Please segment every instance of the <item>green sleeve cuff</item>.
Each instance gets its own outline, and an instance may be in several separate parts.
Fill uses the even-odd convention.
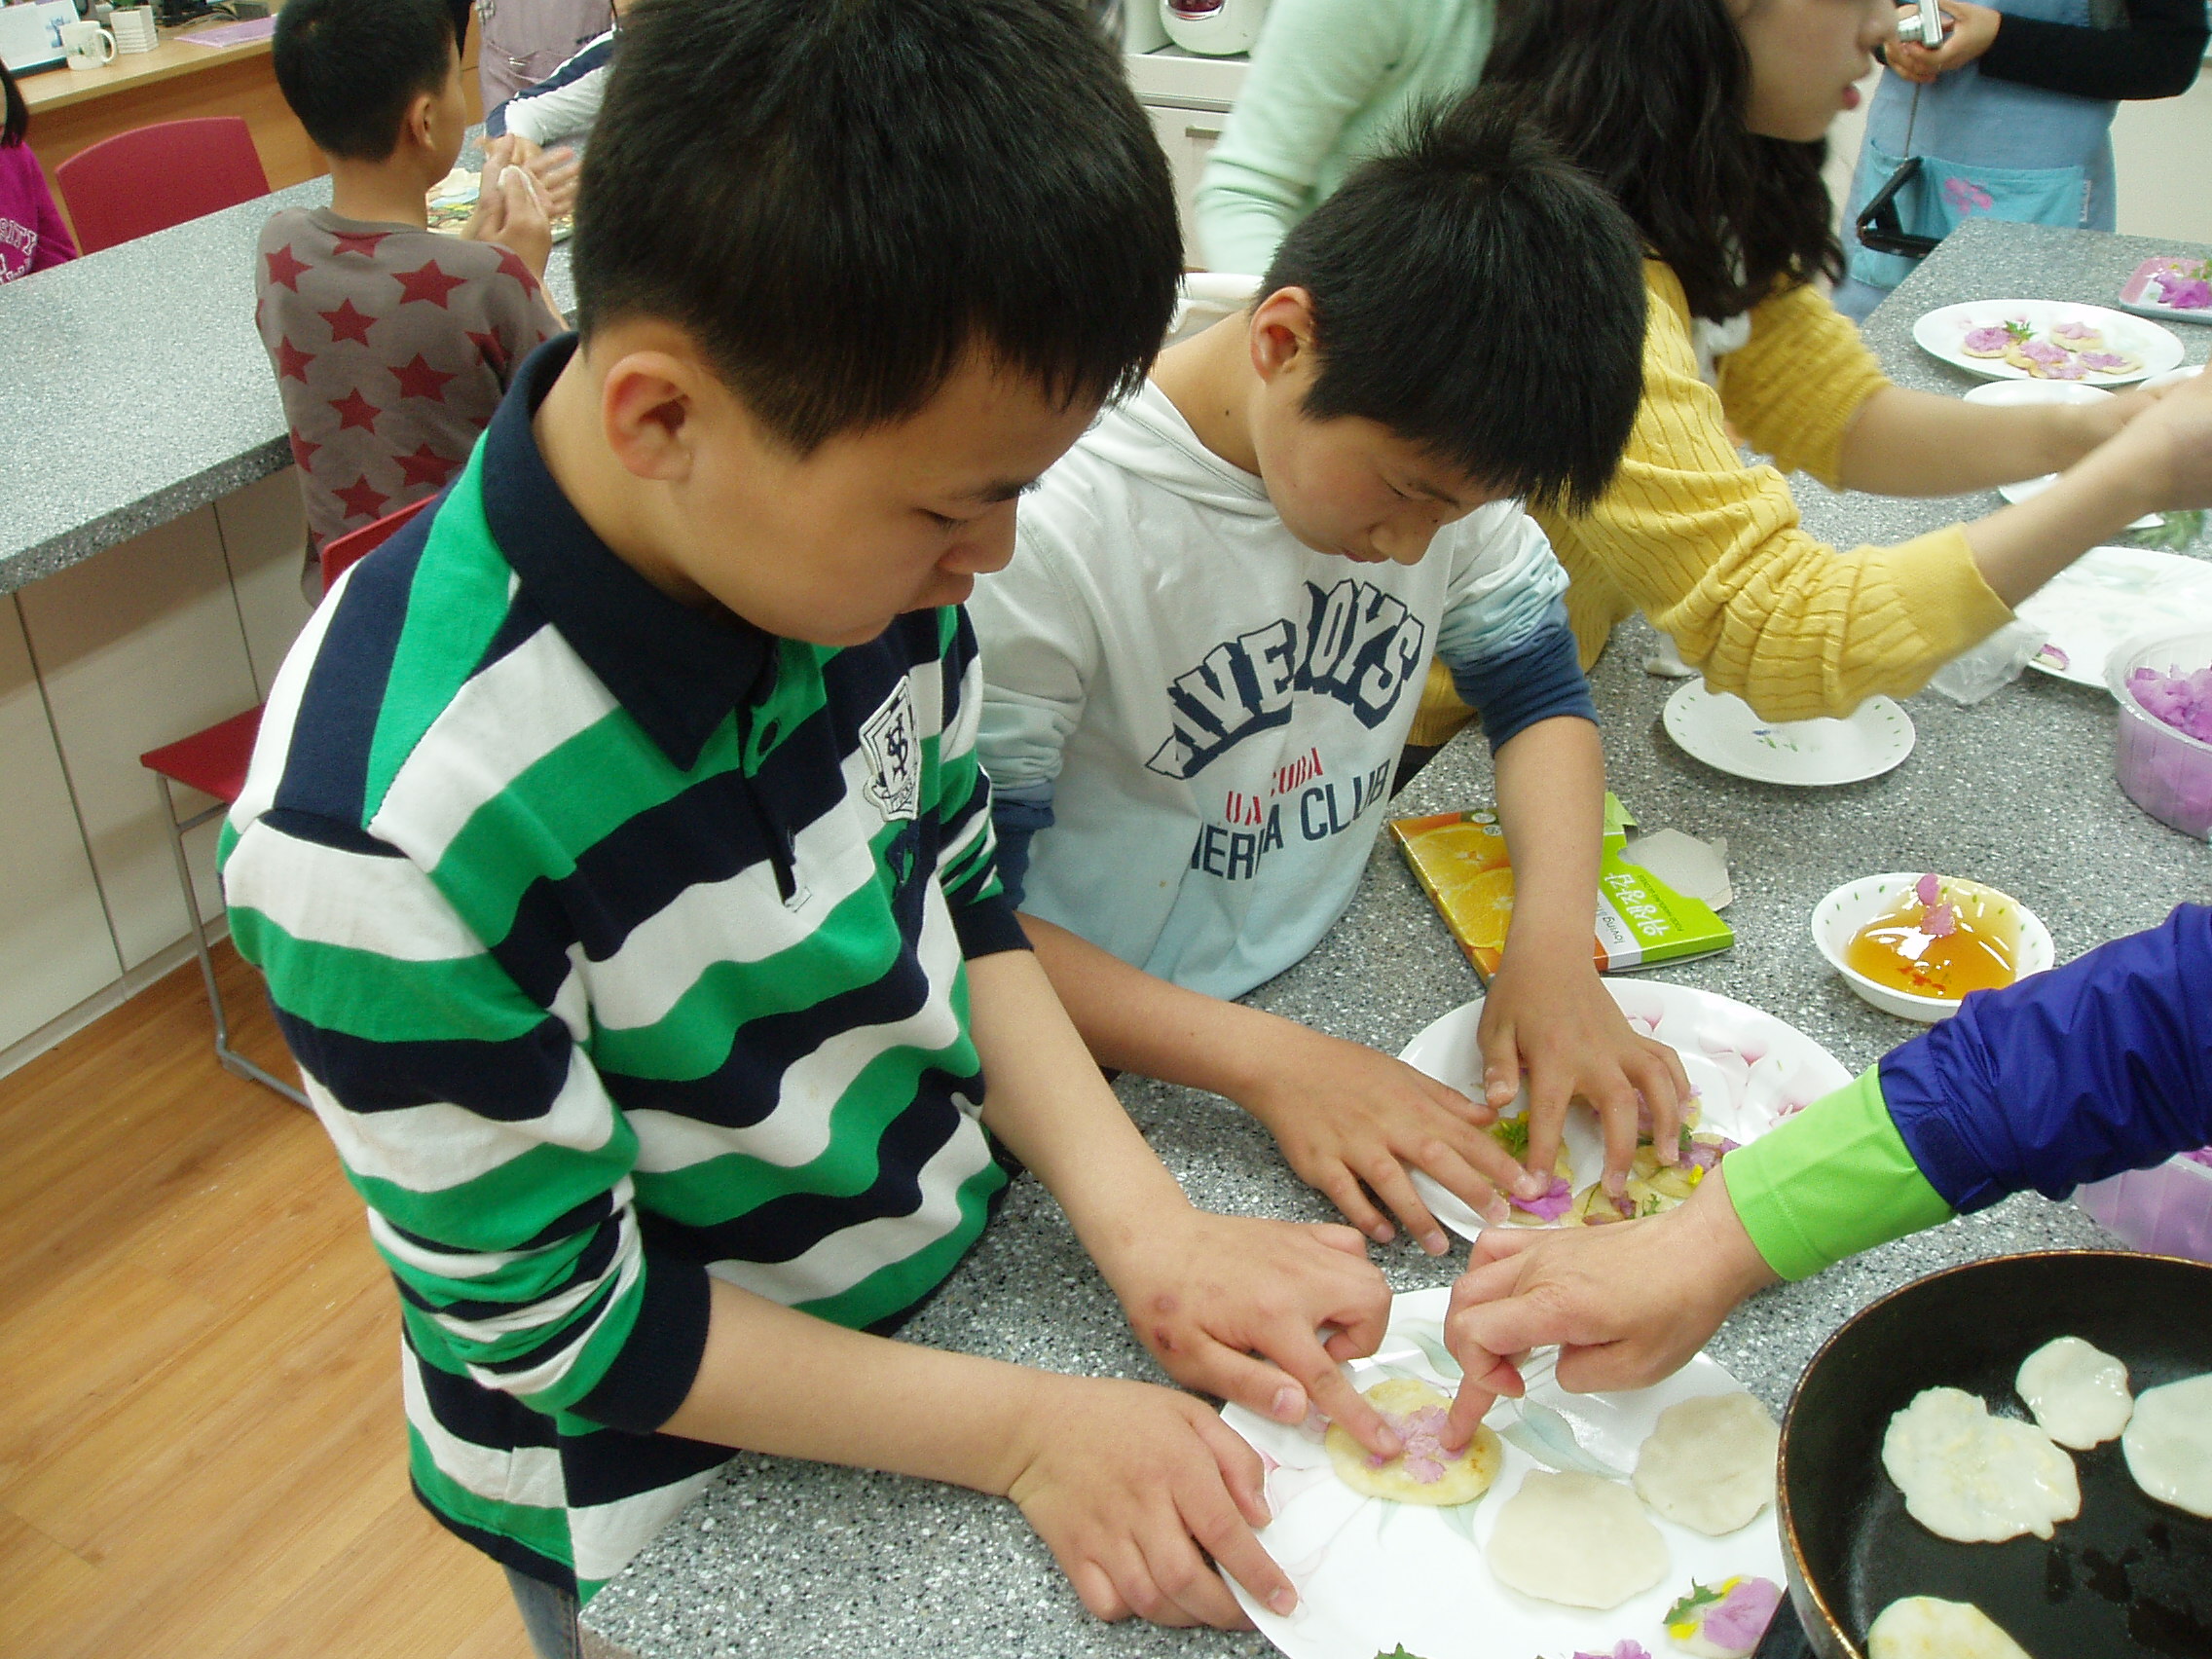
[[[1857,1081],[1815,1103],[1751,1144],[1728,1153],[1722,1164],[1729,1198],[1755,1248],[1776,1272],[1788,1281],[1808,1277],[1850,1256],[1951,1219],[1954,1212],[1920,1171],[1893,1122],[1874,1067]]]

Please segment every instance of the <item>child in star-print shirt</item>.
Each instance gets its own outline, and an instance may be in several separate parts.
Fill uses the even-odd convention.
[[[461,237],[428,231],[424,193],[452,167],[467,122],[449,13],[439,0],[296,0],[281,13],[273,51],[279,87],[332,166],[332,206],[279,211],[265,226],[256,253],[257,324],[276,373],[305,498],[312,549],[441,489],[464,462],[525,356],[565,325],[540,287],[550,231],[537,192],[503,151],[486,167],[485,208]]]

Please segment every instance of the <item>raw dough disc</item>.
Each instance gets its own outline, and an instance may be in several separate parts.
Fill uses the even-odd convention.
[[[1635,1490],[1660,1517],[1715,1537],[1732,1533],[1750,1523],[1774,1499],[1779,1432],[1767,1410],[1747,1391],[1682,1400],[1663,1411],[1652,1434],[1642,1442],[1634,1475]]]
[[[1669,1573],[1670,1556],[1666,1542],[1628,1487],[1585,1473],[1530,1470],[1514,1495],[1501,1507],[1486,1553],[1493,1574],[1507,1587],[1538,1599],[1574,1606],[1607,1610],[1659,1583]]]
[[[1340,1425],[1331,1424],[1324,1441],[1338,1477],[1361,1495],[1407,1503],[1447,1506],[1474,1501],[1490,1489],[1501,1467],[1502,1446],[1496,1434],[1480,1425],[1465,1451],[1456,1457],[1445,1456],[1434,1443],[1452,1402],[1436,1388],[1419,1379],[1401,1378],[1383,1382],[1362,1391],[1369,1402],[1383,1413],[1408,1445],[1407,1455],[1377,1466],[1370,1461],[1370,1454]]]
[[[2148,1496],[2212,1520],[2212,1373],[2144,1390],[2136,1399],[2134,1415],[2121,1438],[2122,1450],[2132,1477]]]
[[[2117,1437],[2126,1425],[2134,1409],[2125,1364],[2076,1336],[2055,1338],[2030,1355],[2018,1371],[2015,1387],[2046,1434],[2060,1445],[2083,1451]]]
[[[2031,1659],[2024,1649],[1975,1605],[1929,1597],[1910,1597],[1891,1603],[1870,1626],[1867,1644],[1869,1659]]]
[[[2049,1539],[2057,1523],[2080,1514],[2079,1480],[2072,1459],[2038,1427],[2015,1419],[1992,1417],[1981,1398],[1951,1387],[1925,1389],[1890,1419],[1881,1451],[1884,1469],[1904,1494],[1907,1511],[1934,1534],[1960,1542],[2000,1542],[2029,1532]]]

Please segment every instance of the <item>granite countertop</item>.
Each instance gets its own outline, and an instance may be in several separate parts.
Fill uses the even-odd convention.
[[[0,286],[0,593],[7,593],[209,503],[290,464],[286,427],[269,361],[253,325],[253,255],[261,226],[277,208],[327,205],[330,181],[322,177]],[[566,244],[555,248],[546,285],[565,312],[572,302]]]
[[[2105,695],[2033,674],[1971,710],[1926,694],[1909,704],[1920,736],[1913,756],[1888,777],[1839,789],[1794,791],[1726,778],[1686,757],[1660,730],[1660,710],[1675,684],[1641,672],[1654,637],[1641,621],[1622,628],[1592,678],[1606,725],[1611,784],[1644,825],[1728,838],[1735,880],[1735,949],[1660,976],[1734,997],[1794,1022],[1856,1071],[1920,1029],[1870,1009],[1824,966],[1806,929],[1815,903],[1843,881],[1882,869],[1936,868],[1979,878],[2022,899],[2046,919],[2063,958],[2160,920],[2177,901],[2212,899],[2212,852],[2138,812],[2110,780],[2115,713]],[[918,1659],[1267,1654],[1262,1637],[1091,1621],[1014,1505],[925,1482],[746,1455],[584,1610],[587,1651],[647,1659],[845,1653]],[[1024,1177],[991,1231],[906,1332],[908,1339],[1062,1371],[1161,1380],[1051,1198]],[[1354,904],[1308,959],[1248,1000],[1391,1052],[1477,991],[1471,972],[1394,851],[1380,844]],[[1946,1265],[2013,1250],[2113,1243],[2074,1206],[2025,1196],[1748,1302],[1718,1335],[1712,1351],[1777,1412],[1817,1346],[1846,1316],[1889,1290]],[[2154,245],[2125,240],[1977,223],[1957,234],[1870,322],[1873,344],[1905,384],[1957,391],[1971,383],[1909,344],[1910,319],[1932,306],[1973,297],[2106,298]],[[1124,1077],[1117,1092],[1197,1203],[1220,1210],[1322,1221],[1330,1206],[1290,1175],[1264,1129],[1217,1097]],[[1999,503],[1890,503],[1797,480],[1809,522],[1843,544],[1899,540]],[[1473,806],[1492,798],[1487,752],[1465,737],[1450,746],[1392,806],[1397,815]],[[1404,1242],[1372,1252],[1400,1291],[1449,1283],[1466,1251],[1434,1262]],[[2210,328],[2185,331],[2193,362],[2204,359]]]

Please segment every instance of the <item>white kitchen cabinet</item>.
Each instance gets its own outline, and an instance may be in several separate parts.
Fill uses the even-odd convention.
[[[1246,58],[1206,58],[1169,47],[1125,57],[1130,81],[1146,110],[1170,166],[1176,192],[1187,266],[1201,270],[1205,264],[1192,206],[1205,166],[1249,67]]]
[[[1224,113],[1167,105],[1147,105],[1147,112],[1169,163],[1175,188],[1187,267],[1201,268],[1204,262],[1197,233],[1194,201],[1207,158],[1221,134]]]
[[[17,606],[12,597],[0,602],[0,780],[4,780],[5,809],[0,816],[0,1051],[100,991],[122,972],[69,793],[69,782],[49,722]]]
[[[254,705],[259,698],[213,507],[199,510],[30,584],[16,595],[124,969],[134,968],[184,937],[187,929],[155,781],[137,760],[140,753],[187,735]],[[205,915],[218,914],[221,903],[212,869],[217,823],[208,823],[186,840]],[[180,790],[179,811],[189,814],[207,799]]]
[[[297,469],[288,467],[213,503],[224,554],[233,583],[257,697],[265,699],[276,672],[312,611],[300,582],[307,533]]]

